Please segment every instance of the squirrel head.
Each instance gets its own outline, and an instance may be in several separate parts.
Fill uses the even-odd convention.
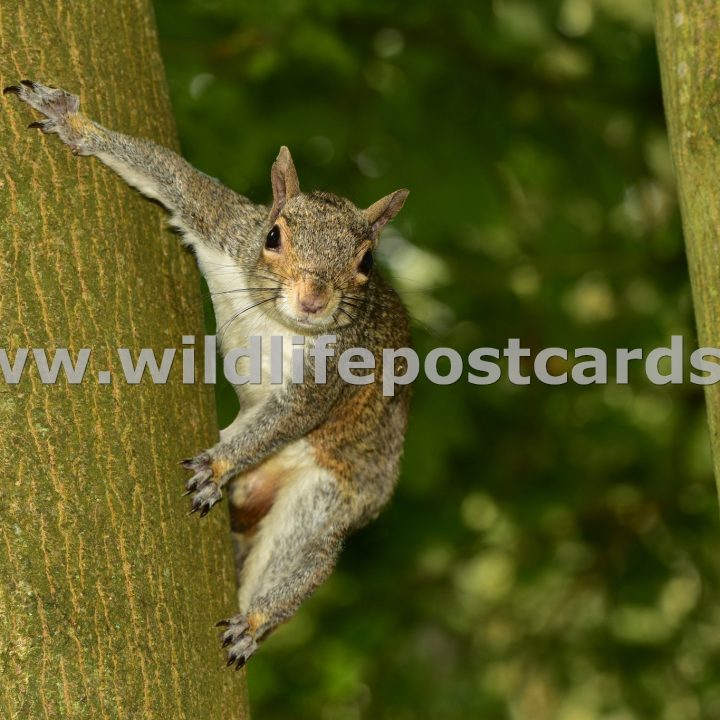
[[[402,208],[409,191],[402,189],[389,194],[365,209],[360,209],[347,199],[325,192],[301,193],[295,166],[288,148],[283,146],[272,168],[273,203],[264,228],[263,244],[257,257],[255,275],[264,290],[273,289],[275,293],[269,312],[286,325],[304,332],[327,332],[353,324],[366,308],[373,285],[373,254],[382,229]]]

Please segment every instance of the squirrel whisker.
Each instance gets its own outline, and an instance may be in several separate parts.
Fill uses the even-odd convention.
[[[267,280],[275,283],[278,279],[281,280],[280,284],[284,285],[287,283],[291,282],[291,278],[276,272],[268,268],[264,271],[269,274],[269,276],[261,273],[257,271],[249,271],[247,274],[256,278]]]
[[[218,338],[222,341],[223,337],[229,326],[233,322],[246,312],[266,303],[276,299],[280,296],[276,294],[270,297],[252,304],[244,308],[231,316],[217,331]]]
[[[358,305],[356,305],[345,300],[341,300],[339,303],[340,308],[341,307],[345,307],[352,308],[355,310],[362,310],[363,308],[362,306]]]
[[[348,311],[343,308],[342,305],[338,305],[338,310],[344,314],[349,318],[352,323],[356,322],[357,318]]]
[[[262,287],[249,287],[245,288],[240,288],[229,290],[214,292],[210,292],[209,295],[213,296],[236,293],[245,292],[276,292],[276,288]]]

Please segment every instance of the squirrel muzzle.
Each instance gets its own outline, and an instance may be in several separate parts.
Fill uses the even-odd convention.
[[[320,317],[324,315],[327,308],[333,295],[333,290],[330,284],[315,276],[304,276],[296,281],[292,294],[292,303],[295,307],[294,308],[299,315]]]

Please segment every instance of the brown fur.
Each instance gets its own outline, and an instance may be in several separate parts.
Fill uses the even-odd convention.
[[[246,533],[255,529],[258,522],[267,515],[283,482],[286,473],[270,460],[243,478],[244,490],[243,496],[239,504],[235,501],[230,503],[231,527],[234,532]]]

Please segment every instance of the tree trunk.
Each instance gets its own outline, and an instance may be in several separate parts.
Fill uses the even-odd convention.
[[[95,160],[75,157],[56,138],[25,129],[34,114],[11,95],[0,102],[0,326],[11,363],[18,348],[93,348],[87,375],[83,384],[41,384],[31,353],[23,379],[16,385],[0,381],[0,459],[5,470],[0,489],[0,717],[9,719],[104,718],[216,720],[247,717],[243,676],[225,669],[213,622],[235,612],[234,572],[226,512],[219,508],[204,520],[187,516],[189,502],[181,497],[185,475],[177,461],[216,442],[216,419],[210,386],[182,384],[180,367],[176,366],[167,385],[129,385],[121,380],[116,348],[180,348],[182,335],[202,336],[201,300],[193,260],[164,228],[164,212],[135,193]],[[5,86],[29,77],[79,93],[86,113],[109,127],[177,145],[149,0],[4,0],[0,6],[0,82]],[[112,384],[99,384],[98,371],[113,370]]]
[[[655,5],[657,41],[667,121],[676,174],[698,333],[699,345],[720,348],[720,3],[691,0],[656,0]],[[716,481],[720,483],[720,385],[705,386]]]

